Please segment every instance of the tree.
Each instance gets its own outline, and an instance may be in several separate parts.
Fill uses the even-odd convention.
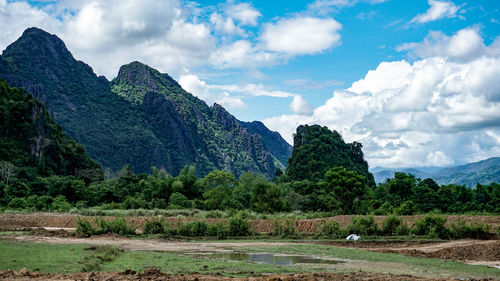
[[[324,181],[322,184],[322,188],[327,194],[330,193],[336,198],[341,205],[342,213],[347,214],[354,213],[354,202],[357,200],[361,200],[367,189],[365,182],[365,178],[354,171],[350,171],[342,167],[334,167],[326,172]]]
[[[16,166],[11,163],[7,161],[0,161],[0,175],[2,179],[2,180],[6,185],[8,188],[10,178],[15,175],[16,171]]]
[[[232,193],[238,182],[230,172],[227,172],[218,170],[214,170],[205,176],[200,182],[205,190],[203,197],[205,200],[204,204],[205,208],[210,209],[225,209],[233,207],[234,205],[232,201]]]
[[[258,212],[264,212],[271,213],[275,211],[281,211],[284,207],[284,202],[281,196],[282,196],[280,188],[275,184],[270,182],[264,181],[259,181],[253,186],[251,194],[251,205],[254,210]]]

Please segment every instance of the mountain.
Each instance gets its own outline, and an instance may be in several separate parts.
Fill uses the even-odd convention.
[[[387,178],[392,178],[395,172],[399,171],[415,175],[417,177],[422,179],[431,178],[441,185],[451,184],[464,185],[470,187],[474,187],[478,184],[489,184],[493,182],[500,182],[500,157],[494,157],[488,159],[459,166],[437,169],[431,169],[434,171],[428,172],[423,172],[419,169],[404,169],[398,170],[390,169],[379,171],[374,173],[375,181],[378,183],[385,182]]]
[[[288,164],[288,160],[292,153],[292,146],[282,138],[280,134],[276,132],[269,130],[263,123],[259,121],[247,122],[240,121],[240,123],[248,132],[252,134],[256,134],[260,135],[263,139],[269,152],[282,164],[284,165],[283,168],[285,168]]]
[[[373,173],[374,178],[376,183],[380,183],[384,182],[388,179],[393,178],[395,173],[398,172],[403,172],[405,173],[414,175],[415,177],[423,179],[431,177],[433,175],[430,173],[428,173],[415,168],[406,168],[404,169],[389,169],[383,170],[376,172]]]
[[[452,184],[465,185],[469,187],[474,187],[478,184],[489,184],[493,182],[500,183],[500,157],[494,157],[488,159],[459,166],[441,169],[432,174],[432,178],[439,184]]]
[[[133,170],[140,173],[149,172],[151,166],[162,168],[175,175],[186,165],[196,165],[198,177],[216,169],[231,171],[237,176],[247,171],[264,174],[271,178],[275,172],[274,158],[267,149],[265,141],[260,135],[250,132],[235,118],[219,105],[210,106],[182,89],[178,83],[169,76],[138,62],[134,62],[121,67],[118,75],[111,83],[104,77],[98,77],[88,65],[74,59],[62,40],[37,28],[28,28],[18,40],[7,47],[0,57],[0,77],[15,86],[24,88],[46,104],[51,117],[60,124],[68,135],[84,145],[89,156],[105,167],[117,170],[130,163]]]
[[[354,171],[365,177],[366,182],[369,186],[376,185],[373,176],[368,170],[368,165],[364,158],[361,143],[356,142],[350,143],[345,143],[340,134],[336,131],[330,131],[327,127],[323,127],[318,125],[300,125],[297,129],[294,139],[294,144],[292,154],[286,172],[287,177],[292,180],[315,180],[322,179],[328,169],[338,166]]]
[[[34,168],[35,173],[42,175],[73,175],[80,176],[92,173],[98,176],[103,174],[99,165],[86,155],[83,146],[66,136],[61,127],[52,120],[43,104],[21,89],[10,87],[6,81],[0,80],[0,136],[0,158],[4,164],[13,165],[19,169]]]

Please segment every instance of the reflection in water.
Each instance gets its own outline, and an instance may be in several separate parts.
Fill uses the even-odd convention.
[[[226,253],[219,253],[209,254],[208,256],[216,258],[231,260],[236,261],[241,261],[263,263],[278,265],[291,265],[299,263],[318,264],[335,264],[342,263],[342,261],[335,260],[331,260],[309,257],[303,256],[299,256],[279,255],[268,253],[254,253],[232,252],[228,252]]]

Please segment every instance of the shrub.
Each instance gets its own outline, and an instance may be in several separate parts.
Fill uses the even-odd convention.
[[[72,206],[71,205],[64,196],[60,195],[56,197],[51,205],[51,208],[56,211],[65,212],[69,211],[70,210]]]
[[[87,219],[83,219],[79,217],[77,217],[77,224],[76,233],[84,237],[89,237],[96,234],[96,230],[95,230]]]
[[[208,211],[205,215],[205,218],[222,218],[224,214],[222,211],[218,210],[210,210],[212,211]]]
[[[391,215],[382,221],[382,233],[385,235],[406,235],[409,233],[409,229],[407,225],[404,223],[402,219],[394,215]]]
[[[177,192],[175,192],[171,194],[169,201],[169,206],[168,204],[169,209],[182,209],[186,208],[188,209],[193,207],[193,202],[188,199],[184,194]]]
[[[359,235],[375,235],[379,232],[377,224],[376,224],[373,216],[362,217],[360,216],[355,216],[357,217],[353,217],[351,221],[351,225],[347,228],[349,233],[353,233]]]
[[[27,206],[27,202],[25,198],[21,198],[15,197],[8,203],[8,207],[10,208],[17,209],[25,209]]]
[[[163,234],[165,233],[165,229],[164,227],[165,223],[164,220],[160,219],[155,219],[155,218],[151,220],[146,220],[146,222],[143,229],[143,233],[146,234]]]
[[[232,236],[246,236],[251,235],[250,224],[248,220],[243,216],[242,212],[238,212],[237,214],[229,218],[228,221],[229,235]]]
[[[475,223],[467,224],[465,220],[460,219],[456,223],[451,224],[451,235],[455,238],[461,238],[484,239],[490,239],[494,235],[491,231],[491,226],[489,225],[478,222]]]
[[[95,222],[98,227],[96,235],[97,234],[101,234],[112,233],[121,235],[134,234],[135,234],[135,228],[131,227],[128,226],[126,222],[125,218],[118,218],[118,217],[111,221],[107,221],[102,218],[97,218],[96,217]]]
[[[208,224],[204,221],[201,221],[197,220],[199,221],[191,221],[184,224],[179,225],[177,231],[179,235],[192,237],[205,236],[207,233]]]
[[[294,225],[294,220],[290,218],[285,220],[275,219],[271,222],[273,230],[271,235],[283,238],[298,238],[300,235],[298,231],[294,228],[293,223]]]
[[[412,215],[416,213],[416,206],[414,202],[410,200],[409,200],[402,203],[399,208],[396,209],[395,212],[398,215]]]
[[[317,238],[340,239],[345,237],[348,235],[345,229],[342,229],[339,223],[335,221],[331,220],[330,221],[322,220],[321,224],[318,230],[315,234],[316,239]]]
[[[384,202],[378,209],[374,211],[374,214],[377,215],[388,215],[393,213],[394,209],[394,208],[390,203],[386,202]]]
[[[220,240],[225,239],[227,238],[229,230],[228,229],[226,225],[221,220],[219,223],[215,224],[209,224],[207,230],[207,236],[210,236],[215,237]]]
[[[450,237],[450,233],[449,229],[445,225],[447,218],[436,214],[428,214],[425,218],[416,221],[412,228],[412,232],[417,235],[426,235],[432,238],[437,238],[446,239]]]

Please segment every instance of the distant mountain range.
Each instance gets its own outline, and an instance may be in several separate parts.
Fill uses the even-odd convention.
[[[61,125],[66,134],[84,146],[88,155],[102,166],[116,171],[129,164],[135,172],[146,173],[151,171],[151,166],[165,169],[170,174],[177,175],[185,165],[196,165],[197,176],[202,176],[215,169],[230,171],[237,176],[245,172],[251,172],[263,174],[270,178],[274,176],[277,167],[284,168],[293,148],[277,133],[269,130],[260,122],[241,122],[216,103],[212,107],[186,91],[171,77],[139,62],[135,62],[122,66],[117,77],[111,81],[102,76],[98,77],[88,65],[74,58],[61,39],[38,28],[29,28],[13,43],[7,47],[0,57],[0,78],[5,80],[12,86],[24,88],[44,103],[52,119]]]
[[[410,174],[422,179],[428,178],[432,178],[439,184],[453,184],[464,185],[470,187],[474,187],[478,184],[489,184],[493,182],[500,182],[500,157],[494,157],[488,159],[459,166],[444,168],[440,168],[430,167],[422,169],[416,168],[392,169],[376,168],[372,170],[376,182],[379,183],[385,182],[389,178],[394,177],[395,172],[404,172]]]

